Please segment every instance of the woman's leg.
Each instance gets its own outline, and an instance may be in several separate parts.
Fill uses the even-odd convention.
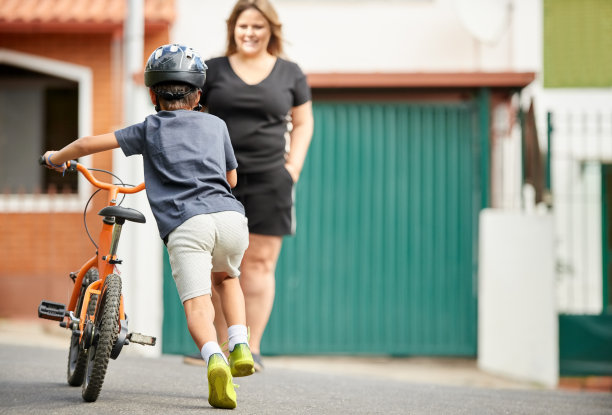
[[[275,292],[275,269],[282,245],[282,237],[254,234],[249,234],[249,244],[242,261],[240,283],[244,296],[246,311],[246,323],[250,330],[250,339],[249,344],[252,352],[260,355],[260,344],[273,307]]]

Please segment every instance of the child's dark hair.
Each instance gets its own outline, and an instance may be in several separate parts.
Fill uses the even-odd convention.
[[[169,110],[169,111],[188,108],[193,109],[198,106],[198,99],[197,92],[199,89],[191,85],[184,83],[168,82],[158,84],[152,87],[153,91],[157,97],[159,110]]]

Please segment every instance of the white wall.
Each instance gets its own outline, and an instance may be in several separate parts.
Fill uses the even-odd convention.
[[[495,40],[478,41],[460,20],[457,7],[467,1],[451,0],[309,0],[275,0],[273,3],[283,24],[287,55],[307,72],[373,72],[490,71],[532,71],[538,69],[541,48],[537,32],[541,18],[539,1],[523,0],[470,0],[482,8],[491,3],[498,4],[498,13],[508,10],[507,3],[512,5],[511,11],[503,18]],[[235,2],[228,0],[177,0],[177,18],[171,33],[171,40],[191,45],[206,58],[223,54],[226,40],[226,20]],[[490,24],[491,16],[480,16],[480,26]]]
[[[489,209],[485,209],[480,214],[478,312],[478,365],[482,370],[555,388],[558,381],[558,319],[554,293],[555,289],[553,251],[553,217],[549,214],[529,214]]]

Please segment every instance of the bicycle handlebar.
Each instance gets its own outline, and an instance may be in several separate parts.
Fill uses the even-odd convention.
[[[75,160],[71,160],[66,162],[66,171],[73,172],[77,170],[82,173],[85,177],[92,185],[101,189],[110,190],[114,188],[119,193],[129,194],[133,194],[141,191],[145,188],[145,184],[146,183],[142,182],[138,185],[134,187],[127,187],[115,185],[111,183],[103,182],[96,179],[89,170],[88,168],[79,163]],[[42,155],[39,160],[39,164],[46,165],[46,161]]]

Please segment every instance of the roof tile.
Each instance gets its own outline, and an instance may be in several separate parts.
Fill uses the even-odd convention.
[[[122,24],[126,13],[126,0],[0,0],[0,24],[98,24]],[[144,0],[145,23],[154,23],[171,24],[175,18],[175,0]]]

